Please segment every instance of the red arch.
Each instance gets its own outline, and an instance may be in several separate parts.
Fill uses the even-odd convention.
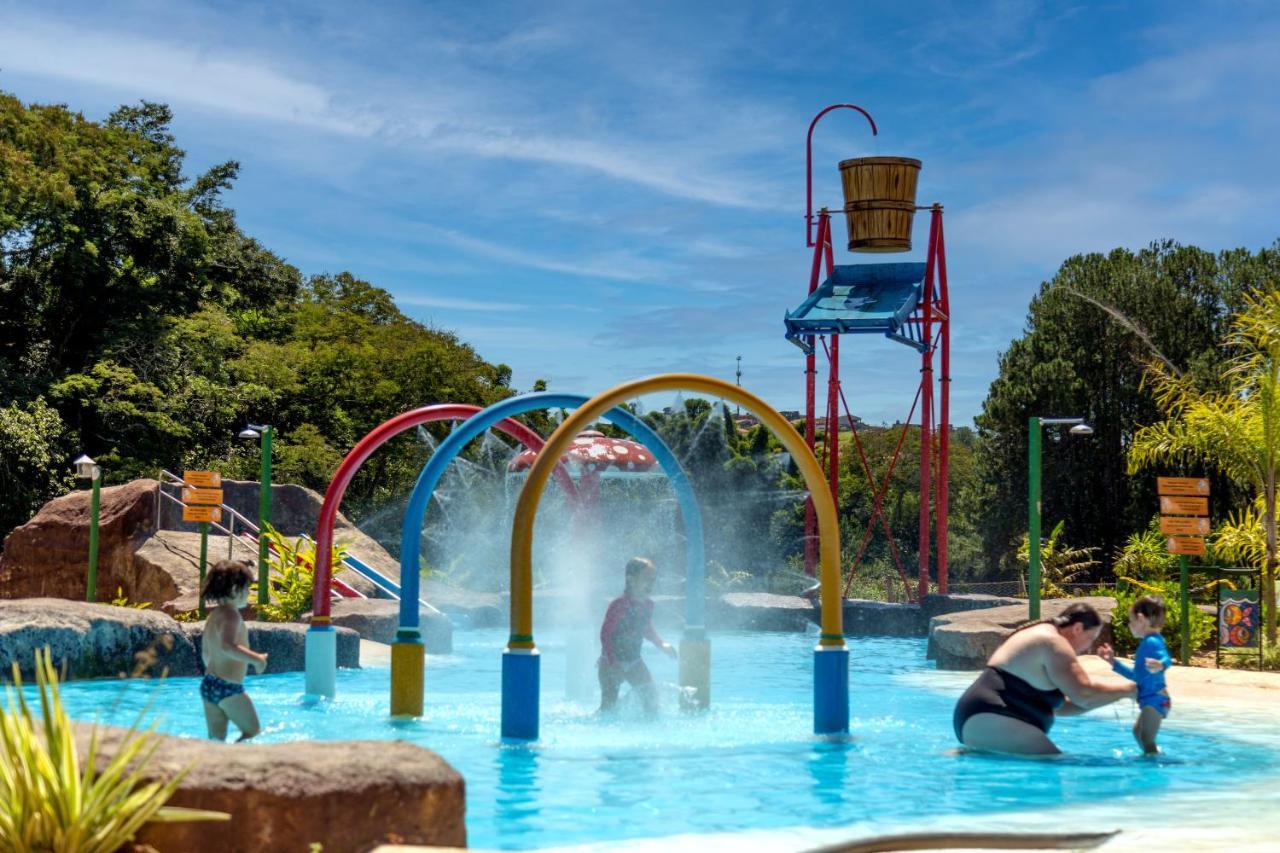
[[[480,411],[482,407],[466,404],[437,404],[408,411],[386,421],[370,432],[354,446],[338,467],[326,491],[317,521],[315,579],[312,624],[327,624],[330,619],[330,599],[327,591],[330,584],[333,531],[339,505],[347,487],[362,464],[384,443],[400,433],[423,424],[448,420],[465,420]],[[493,428],[517,440],[534,451],[540,451],[545,441],[535,431],[518,421],[508,418],[495,424]],[[572,502],[577,498],[576,486],[563,465],[558,465],[552,474]]]

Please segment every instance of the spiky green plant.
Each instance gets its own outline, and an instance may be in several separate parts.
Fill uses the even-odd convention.
[[[292,622],[298,619],[312,607],[314,584],[313,568],[315,563],[316,547],[314,541],[307,537],[299,537],[295,540],[282,534],[268,524],[262,534],[268,541],[268,565],[270,572],[271,602],[258,608],[259,617],[271,622]],[[332,547],[332,576],[336,576],[349,550],[349,543],[335,543]]]
[[[1167,419],[1160,423],[1140,428],[1135,434],[1128,458],[1130,474],[1154,466],[1200,464],[1208,465],[1255,492],[1262,504],[1260,519],[1264,538],[1263,581],[1265,618],[1268,642],[1276,643],[1275,580],[1277,560],[1276,509],[1276,483],[1280,460],[1280,291],[1275,282],[1268,282],[1247,299],[1243,310],[1233,317],[1231,331],[1224,344],[1237,354],[1229,362],[1226,374],[1231,386],[1226,393],[1197,391],[1186,377],[1174,375],[1166,366],[1156,361],[1149,363],[1146,379]]]
[[[1060,598],[1069,596],[1064,585],[1077,581],[1099,562],[1093,557],[1098,549],[1094,547],[1071,547],[1061,540],[1066,520],[1060,520],[1052,529],[1048,537],[1043,540],[1040,551],[1041,565],[1041,596],[1047,598]],[[1020,544],[1017,559],[1025,565],[1029,564],[1029,550],[1028,537],[1024,535]]]
[[[61,702],[56,671],[48,649],[36,652],[35,673],[39,696],[40,724],[23,694],[20,670],[14,663],[14,684],[6,687],[6,703],[0,714],[0,853],[47,851],[51,853],[113,853],[132,840],[140,828],[149,821],[188,820],[229,820],[228,814],[164,806],[188,771],[183,769],[166,782],[148,781],[145,774],[159,741],[153,727],[139,732],[136,722],[119,743],[114,754],[100,771],[97,767],[101,745],[97,727],[93,729],[83,767],[76,746],[74,727]]]
[[[1168,552],[1165,535],[1159,531],[1158,516],[1152,520],[1147,530],[1130,535],[1125,545],[1116,552],[1113,568],[1116,575],[1152,582],[1164,581],[1177,562],[1176,556]]]

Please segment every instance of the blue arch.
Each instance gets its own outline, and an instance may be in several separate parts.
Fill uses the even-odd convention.
[[[401,549],[400,642],[416,638],[419,621],[420,562],[419,541],[422,522],[432,494],[449,463],[474,439],[503,419],[532,411],[554,408],[577,408],[589,400],[587,396],[548,392],[539,392],[510,398],[489,406],[461,423],[437,448],[419,475],[404,515]],[[631,435],[649,450],[665,473],[676,495],[686,531],[686,635],[700,635],[704,629],[705,591],[705,554],[701,514],[688,476],[672,452],[652,429],[638,417],[620,407],[609,411],[604,417]]]

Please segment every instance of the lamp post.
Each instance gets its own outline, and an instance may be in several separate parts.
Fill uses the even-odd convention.
[[[1077,436],[1091,436],[1094,430],[1080,418],[1042,418],[1033,415],[1029,419],[1029,431],[1028,435],[1029,493],[1028,499],[1029,519],[1028,539],[1029,551],[1028,577],[1029,619],[1040,619],[1041,559],[1040,549],[1041,545],[1041,427],[1048,425],[1071,425],[1070,434]]]
[[[247,440],[261,439],[261,454],[258,553],[258,603],[263,606],[270,602],[267,551],[268,545],[265,532],[271,516],[271,472],[273,427],[270,425],[249,423],[238,435],[240,439]]]
[[[89,554],[86,593],[86,602],[96,602],[96,581],[98,554],[101,469],[89,456],[83,454],[73,461],[77,478],[91,480],[90,526],[89,537]]]

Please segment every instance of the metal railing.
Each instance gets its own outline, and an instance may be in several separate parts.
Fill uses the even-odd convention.
[[[220,507],[228,521],[226,526],[218,522],[208,522],[211,528],[219,531],[228,538],[227,554],[228,560],[234,556],[234,545],[239,544],[250,552],[255,561],[258,555],[257,541],[260,529],[242,514],[223,502]],[[185,487],[183,479],[170,472],[161,468],[157,489],[159,498],[156,502],[156,513],[155,530],[161,530],[162,504],[165,499],[179,507],[185,506],[181,498],[165,491],[165,485]],[[238,537],[235,530],[237,520],[244,529]]]
[[[258,555],[259,527],[242,514],[224,502],[219,505],[228,520],[226,525],[209,521],[210,527],[222,532],[228,539],[227,558],[233,558],[234,547],[237,543],[249,551],[256,562]],[[351,553],[342,558],[343,565],[368,580],[395,600],[401,600],[400,586]],[[160,498],[156,502],[156,514],[155,529],[161,529],[162,504],[165,499],[180,507],[184,505],[180,498],[165,491],[164,486],[186,487],[185,481],[172,472],[161,468],[157,487]],[[419,597],[419,604],[422,609],[438,615],[440,611]],[[355,597],[366,597],[356,589],[343,585]],[[312,538],[303,533],[299,538],[310,542]],[[239,535],[235,534],[237,521],[242,529]],[[333,595],[338,598],[345,597],[335,589]]]

